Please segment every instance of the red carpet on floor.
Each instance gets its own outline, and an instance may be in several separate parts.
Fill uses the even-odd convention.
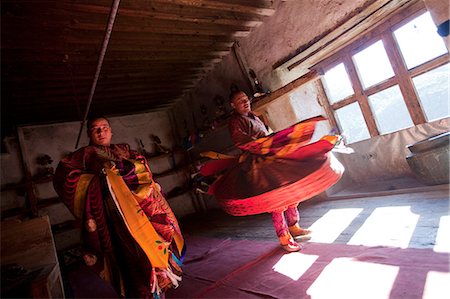
[[[434,252],[430,249],[407,249],[384,247],[373,247],[338,244],[304,243],[304,249],[297,253],[285,253],[276,242],[220,239],[186,236],[187,251],[184,266],[184,276],[179,288],[167,291],[166,298],[321,298],[437,298],[448,293],[450,282],[449,264],[450,254]]]

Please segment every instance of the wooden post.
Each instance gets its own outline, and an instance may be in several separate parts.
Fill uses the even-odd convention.
[[[36,197],[33,180],[28,161],[28,156],[26,155],[26,151],[24,145],[24,137],[22,128],[18,128],[17,133],[19,144],[19,154],[24,174],[25,178],[25,185],[27,193],[28,201],[29,208],[31,209],[31,217],[33,218],[38,216],[37,195]]]

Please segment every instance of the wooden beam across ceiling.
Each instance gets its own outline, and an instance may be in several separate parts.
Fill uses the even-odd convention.
[[[268,17],[274,14],[279,0],[150,0],[140,1],[122,0],[120,4],[98,81],[98,86],[93,99],[92,108],[108,107],[107,114],[131,113],[140,109],[150,110],[154,107],[167,107],[194,88],[200,80],[230,53],[235,42],[245,37]],[[72,120],[79,118],[81,106],[88,100],[90,82],[92,82],[113,0],[2,0],[1,5],[1,25],[2,29],[1,48],[1,82],[8,88],[2,88],[2,116],[8,114],[8,118],[2,118],[2,127],[6,119],[9,125],[17,123],[66,118]],[[62,113],[59,109],[69,109]]]
[[[243,25],[251,27],[258,26],[262,24],[264,16],[257,14],[246,14],[234,11],[224,11],[209,9],[205,9],[201,12],[199,9],[171,4],[167,4],[159,6],[124,8],[120,8],[120,17],[136,17],[160,20],[192,22],[197,24],[204,23],[208,24],[231,25]],[[105,6],[88,4],[70,4],[62,3],[62,9],[70,11],[73,16],[76,17],[76,13],[90,13],[105,14],[109,13],[109,7]],[[143,2],[137,2],[137,4],[143,4]]]
[[[221,11],[247,14],[254,15],[271,16],[275,11],[275,3],[271,0],[228,0],[224,1],[206,0],[152,0],[148,1],[124,1],[121,5],[121,9],[130,9],[144,11],[152,11],[160,9],[161,10],[165,6],[179,7],[181,9],[189,9],[196,8],[201,12],[206,10]],[[111,1],[105,0],[98,0],[95,4],[107,7],[111,5]],[[88,0],[77,0],[77,4],[92,4],[92,1]],[[182,16],[186,13],[183,11],[181,15]],[[180,13],[178,10],[176,13]]]

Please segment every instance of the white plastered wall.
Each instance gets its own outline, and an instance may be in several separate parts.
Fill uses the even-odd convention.
[[[388,134],[374,137],[370,139],[354,143],[349,145],[355,152],[352,154],[337,154],[338,158],[346,168],[347,175],[355,182],[362,183],[367,183],[376,180],[381,181],[409,176],[414,178],[414,176],[407,163],[406,158],[410,153],[407,146],[430,137],[450,130],[450,118],[443,119],[419,125]]]
[[[37,157],[46,154],[50,156],[53,160],[52,166],[56,168],[58,162],[69,153],[74,151],[80,125],[80,122],[69,122],[67,123],[58,123],[54,124],[19,127],[19,135],[23,136],[21,141],[27,164],[32,175],[35,175],[39,166],[36,160]],[[163,145],[169,148],[173,148],[175,144],[172,127],[167,112],[153,112],[148,113],[108,118],[111,124],[113,134],[112,143],[129,143],[132,149],[136,149],[140,148],[139,140],[142,140],[144,147],[147,152],[154,152],[154,144],[149,136],[155,133],[161,140]],[[88,145],[87,130],[83,129],[78,148]]]
[[[36,159],[43,155],[49,155],[53,161],[49,166],[56,168],[60,160],[69,153],[75,151],[75,145],[80,125],[79,121],[78,122],[59,123],[19,127],[18,132],[20,143],[26,164],[32,176],[36,176],[40,167]],[[176,148],[178,144],[174,137],[174,129],[168,111],[159,111],[133,115],[113,117],[109,118],[113,131],[112,143],[129,143],[132,149],[140,149],[140,139],[144,145],[144,149],[150,153],[155,152],[153,139],[149,136],[153,134],[160,138],[163,146],[170,149]],[[19,158],[19,146],[11,142],[11,153],[2,155],[2,185],[10,183],[16,183],[24,180],[22,172],[22,167]],[[41,208],[38,212],[43,215],[49,215],[52,224],[60,223],[74,218],[62,203]],[[2,192],[2,211],[16,207],[24,206],[25,197],[13,191],[9,192]],[[150,168],[158,173],[168,170],[173,166],[172,160],[181,161],[182,158],[178,152],[171,158],[158,157],[150,160]],[[58,197],[50,180],[46,182],[35,184],[34,190],[39,201]],[[183,204],[182,208],[177,207],[177,211],[182,215],[192,213],[193,209],[191,201],[183,199],[179,200]],[[162,183],[164,192],[168,192],[180,181],[164,178]],[[87,131],[83,129],[78,149],[88,144]]]

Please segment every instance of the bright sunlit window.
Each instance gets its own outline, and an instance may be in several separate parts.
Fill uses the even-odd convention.
[[[413,78],[413,82],[419,97],[421,105],[428,121],[432,121],[450,116],[450,96],[449,88],[450,80],[449,76],[450,68],[448,63],[446,65],[439,67],[417,77]]]
[[[383,81],[394,76],[394,72],[390,63],[382,41],[380,40],[375,43],[367,48],[354,55],[353,58],[363,85],[366,88]]]
[[[394,34],[408,69],[412,68],[430,60],[446,53],[447,53],[447,49],[443,40],[437,33],[437,29],[428,11],[393,32]]]
[[[409,114],[398,85],[392,87],[368,97],[370,106],[374,114],[378,130],[379,130],[380,134],[385,134],[397,131],[406,128],[411,127],[414,125]]]
[[[357,102],[356,102],[339,109],[335,111],[336,117],[342,133],[347,143],[351,143],[371,138],[365,122],[360,108]]]
[[[325,73],[324,77],[324,83],[327,94],[329,99],[331,103],[335,103],[353,94],[354,92],[352,87],[351,82],[346,71],[343,63],[342,62]]]
[[[324,106],[332,124],[337,125],[341,133],[346,137],[347,143],[353,143],[383,134],[389,134],[421,124],[445,118],[450,116],[449,73],[449,54],[442,37],[438,35],[436,27],[430,15],[423,7],[421,11],[410,7],[401,12],[401,16],[410,15],[406,19],[390,24],[382,24],[336,53],[317,65],[317,69],[324,74],[321,81],[328,102]]]

